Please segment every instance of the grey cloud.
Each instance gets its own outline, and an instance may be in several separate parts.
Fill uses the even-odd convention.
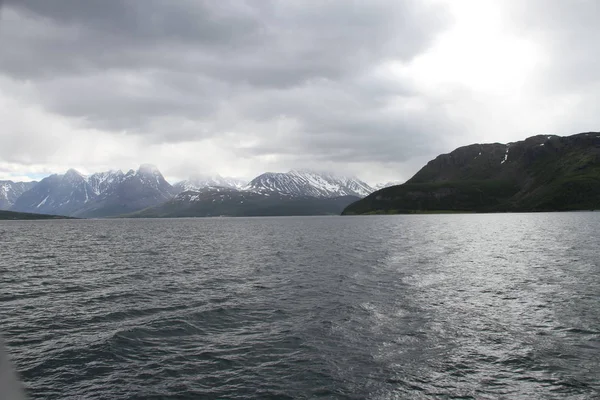
[[[305,161],[362,162],[399,162],[418,155],[431,153],[440,131],[449,133],[455,128],[439,106],[422,99],[409,82],[378,78],[372,74],[383,64],[392,60],[407,62],[426,50],[438,33],[448,26],[449,18],[444,8],[425,5],[420,1],[377,0],[348,2],[344,0],[318,1],[153,1],[8,0],[0,22],[0,74],[31,84],[36,94],[34,100],[47,110],[85,123],[91,128],[144,136],[152,143],[174,143],[210,138],[232,138],[226,145],[239,154],[250,157],[273,154]],[[423,111],[390,111],[385,108],[403,99],[423,100],[427,105]],[[282,116],[295,121],[296,127],[282,135],[276,134],[277,122]],[[237,145],[245,138],[255,138],[250,145]]]
[[[258,17],[237,12],[241,8],[231,1],[231,8],[223,7],[226,2],[162,1],[90,1],[60,0],[49,2],[32,0],[7,2],[2,29],[3,55],[0,67],[8,73],[18,78],[52,77],[62,75],[84,74],[109,69],[157,69],[194,70],[204,62],[210,62],[210,53],[220,48],[225,51],[235,51],[236,46],[249,46],[254,39],[255,47],[259,42],[256,36],[261,34]],[[193,52],[201,56],[190,57]]]
[[[398,101],[401,107],[403,102],[420,99],[418,94],[399,88],[398,92],[386,92],[369,95],[349,83],[334,84],[330,83],[301,88],[294,91],[280,91],[264,92],[260,99],[247,98],[236,102],[246,114],[266,119],[276,115],[293,125],[292,132],[284,135],[273,132],[261,134],[250,148],[242,146],[239,150],[253,155],[284,154],[288,157],[320,160],[363,162],[371,161],[384,162],[400,162],[411,158],[443,149],[443,139],[438,139],[442,133],[458,129],[438,104],[430,103],[421,111],[386,110],[386,103]],[[277,118],[271,120],[271,125],[277,127]]]
[[[99,74],[44,80],[38,83],[39,95],[43,103],[51,110],[70,117],[84,117],[88,123],[97,128],[109,130],[118,130],[125,129],[138,134],[147,130],[153,119],[168,117],[196,118],[195,119],[207,118],[215,112],[218,104],[214,99],[221,97],[223,92],[222,86],[217,82],[188,74],[151,72],[116,71]]]
[[[482,138],[500,141],[509,136],[535,134],[534,128],[566,134],[595,129],[600,85],[600,61],[596,49],[600,34],[597,24],[600,10],[595,1],[513,0],[498,2],[499,11],[505,12],[501,33],[529,40],[543,53],[526,83],[505,96],[457,82],[438,89],[414,80],[411,61],[429,50],[437,37],[452,25],[443,2],[414,0],[216,0],[6,0],[0,18],[0,102],[8,98],[14,110],[39,109],[61,117],[58,131],[68,131],[69,123],[96,129],[105,142],[153,147],[149,154],[161,154],[160,144],[199,149],[206,142],[217,157],[228,157],[246,168],[265,159],[280,168],[318,165],[371,165],[373,169],[419,167],[412,163]],[[61,154],[60,133],[51,137],[44,127],[57,122],[50,116],[31,111],[38,123],[13,123],[16,128],[0,133],[0,161],[23,165],[45,160],[43,152]],[[386,66],[390,60],[408,67],[408,75],[391,75]],[[149,149],[126,148],[121,156],[129,161]],[[179,161],[187,166],[194,155]]]
[[[60,0],[50,2],[26,0],[8,3],[8,8],[21,12],[20,16],[41,31],[51,31],[35,37],[10,32],[8,39],[13,40],[18,51],[9,51],[4,69],[18,77],[23,74],[76,73],[95,68],[152,68],[193,71],[230,81],[261,85],[290,86],[318,76],[334,79],[385,58],[409,59],[423,49],[436,31],[444,26],[442,13],[426,12],[413,1],[359,1],[351,3],[340,0],[321,3],[292,1],[281,2],[197,1],[92,1]],[[19,65],[21,61],[31,61],[32,53],[45,58],[45,63],[26,63]],[[26,26],[13,26],[11,30],[30,29]]]

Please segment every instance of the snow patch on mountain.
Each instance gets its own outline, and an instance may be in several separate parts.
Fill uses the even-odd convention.
[[[124,173],[120,170],[112,170],[108,171],[95,173],[87,177],[87,181],[95,195],[99,195],[107,191],[117,183],[122,181],[124,177]]]
[[[159,204],[172,198],[174,194],[173,188],[164,178],[157,168],[148,164],[144,164],[137,171],[131,170],[125,175],[121,170],[101,172],[86,176],[73,169],[69,169],[64,175],[55,174],[45,178],[32,189],[20,196],[10,208],[15,211],[32,212],[73,216],[95,216],[116,215]]]
[[[194,177],[177,183],[173,185],[174,189],[178,192],[193,191],[204,191],[212,189],[210,188],[220,187],[240,190],[247,185],[247,181],[242,180],[237,178],[225,177],[218,175],[198,175]]]
[[[19,192],[9,187],[9,181],[0,182],[0,208],[5,207],[14,211],[33,212],[83,217],[99,217],[126,214],[173,200],[184,202],[230,202],[245,203],[247,199],[267,198],[276,199],[296,197],[333,198],[348,196],[364,197],[372,192],[373,188],[356,178],[306,170],[292,170],[286,173],[264,173],[248,183],[239,179],[223,177],[219,175],[205,176],[199,175],[171,186],[156,167],[150,164],[143,164],[136,170],[130,170],[124,173],[120,170],[114,170],[96,173],[86,176],[74,169],[70,169],[65,173],[51,175]],[[12,195],[10,202],[4,200],[9,192],[18,193]]]
[[[389,181],[391,182],[380,183],[374,186],[374,189],[375,191],[383,189],[389,187],[399,185],[403,182],[400,181]]]
[[[373,188],[364,182],[356,178],[350,177],[337,176],[327,173],[322,173],[306,170],[292,170],[286,173],[265,173],[252,180],[245,188],[245,190],[261,193],[273,192],[295,196],[308,196],[324,198],[328,198],[344,196],[353,196],[364,197],[373,192]]]
[[[8,210],[21,195],[35,186],[37,183],[36,181],[30,182],[14,182],[9,180],[0,181],[0,210]]]

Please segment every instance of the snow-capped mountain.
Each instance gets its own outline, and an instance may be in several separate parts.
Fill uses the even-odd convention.
[[[316,199],[339,199],[342,203],[366,196],[374,190],[370,186],[356,178],[343,177],[305,170],[293,170],[286,173],[264,173],[247,184],[238,179],[216,176],[200,176],[171,186],[155,166],[144,163],[138,170],[131,170],[126,173],[117,170],[95,173],[86,177],[72,168],[62,175],[56,174],[46,177],[14,199],[10,209],[16,211],[83,217],[101,217],[127,214],[166,203],[173,207],[179,207],[184,203],[210,202],[212,207],[220,203],[219,213],[225,215],[272,215],[269,213],[290,213],[289,215],[329,211],[339,206],[338,202],[317,202]],[[252,208],[246,201],[253,201]],[[296,199],[292,203],[285,199]]]
[[[241,189],[249,183],[240,179],[227,177],[223,177],[219,175],[208,176],[198,175],[190,179],[179,182],[173,185],[174,188],[177,193],[188,191],[203,191],[210,188],[216,187],[220,187],[236,189]]]
[[[172,198],[175,193],[172,187],[164,178],[158,169],[152,165],[144,164],[137,171],[131,170],[126,174],[119,170],[96,173],[87,177],[72,168],[63,175],[55,174],[43,179],[31,189],[23,193],[15,202],[10,210],[16,211],[74,216],[102,216],[115,215],[135,211],[162,203]]]
[[[310,196],[320,198],[330,198],[342,196],[351,196],[364,197],[374,191],[368,184],[356,178],[341,177],[330,174],[303,170],[292,170],[286,173],[265,173],[252,180],[245,189],[251,191],[262,193],[274,192],[291,196]]]
[[[111,216],[129,213],[160,204],[172,198],[175,192],[172,186],[168,183],[160,172],[155,166],[148,164],[142,164],[137,171],[131,170],[124,174],[120,171],[114,171],[91,175],[89,179],[98,184],[99,192],[95,199],[70,215],[81,217],[96,217]]]
[[[114,186],[122,181],[125,175],[120,169],[116,171],[112,170],[110,171],[95,173],[87,177],[87,180],[95,194],[98,195],[105,193],[111,189]]]
[[[0,210],[8,210],[21,195],[35,186],[37,183],[36,181],[30,182],[15,182],[8,180],[0,181]]]
[[[40,213],[47,214],[70,215],[80,209],[84,204],[93,199],[96,195],[84,176],[74,169],[70,169],[63,175],[54,174],[43,179],[31,189],[23,193],[15,202],[11,209],[14,211]]]
[[[181,191],[177,196],[163,204],[145,209],[133,215],[143,217],[196,217],[225,215],[230,216],[319,215],[338,214],[349,204],[371,193],[373,189],[363,182],[355,178],[349,178],[314,172],[293,170],[287,173],[268,173],[260,175],[243,188],[227,187],[221,181],[219,186],[214,186],[214,181],[201,181],[198,189],[186,182],[181,182],[177,185]]]
[[[126,174],[120,184],[122,187],[121,189],[130,193],[126,193],[126,197],[138,197],[142,195],[146,197],[151,197],[160,200],[170,199],[174,194],[173,188],[165,179],[156,166],[149,164],[142,164],[137,171],[131,170]]]

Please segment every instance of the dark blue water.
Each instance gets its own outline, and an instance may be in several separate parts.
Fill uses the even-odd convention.
[[[0,221],[0,331],[31,399],[344,398],[352,399],[461,398],[591,399],[600,397],[600,213],[539,214],[221,219],[48,221]]]

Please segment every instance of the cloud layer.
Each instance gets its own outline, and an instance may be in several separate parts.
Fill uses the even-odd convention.
[[[506,2],[486,1],[332,0],[324,1],[152,0],[142,1],[6,0],[0,18],[0,116],[4,122],[0,135],[0,177],[44,174],[74,166],[88,172],[115,167],[129,168],[143,162],[153,162],[174,180],[198,172],[218,172],[225,175],[250,176],[263,171],[307,167],[357,174],[370,181],[407,179],[426,159],[472,141],[510,141],[547,130],[565,134],[594,129],[599,70],[593,49],[600,35],[595,23],[599,14],[594,2],[579,1],[574,7],[559,1]]]

